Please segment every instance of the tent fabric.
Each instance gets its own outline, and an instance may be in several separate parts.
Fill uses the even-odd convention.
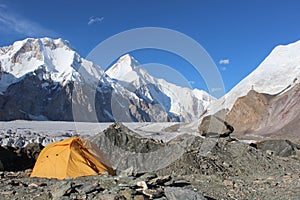
[[[42,150],[36,162],[30,177],[56,178],[59,179],[71,178],[75,178],[81,176],[85,176],[101,174],[106,173],[114,175],[114,172],[105,156],[97,146],[88,141],[76,136],[76,137],[69,138],[59,142],[55,142],[48,145]]]

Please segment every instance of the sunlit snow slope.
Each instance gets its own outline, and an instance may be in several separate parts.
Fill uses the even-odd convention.
[[[273,95],[286,91],[299,82],[300,78],[300,41],[286,45],[281,45],[276,47],[264,61],[251,73],[238,84],[229,92],[223,97],[211,104],[208,108],[208,114],[213,114],[219,110],[223,108],[231,109],[234,103],[238,97],[244,96],[252,89],[260,93],[272,94]]]

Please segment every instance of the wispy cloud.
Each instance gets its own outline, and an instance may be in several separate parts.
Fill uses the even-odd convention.
[[[219,64],[224,65],[230,64],[230,60],[228,59],[221,59],[220,61],[219,59]]]
[[[195,83],[195,81],[189,81],[187,82],[191,85],[194,85]]]
[[[1,4],[0,2],[0,8],[4,9],[8,7],[4,4]]]
[[[59,35],[57,34],[53,31],[45,28],[39,24],[35,22],[30,20],[25,17],[9,11],[9,8],[4,4],[0,4],[0,31],[3,33],[17,34],[25,36],[55,36]]]
[[[88,25],[93,25],[91,24],[102,22],[104,19],[104,17],[96,17],[92,16],[89,18]]]
[[[222,90],[222,88],[211,88],[211,92],[217,92]]]

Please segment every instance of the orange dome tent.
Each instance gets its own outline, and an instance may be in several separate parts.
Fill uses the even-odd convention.
[[[30,177],[34,177],[53,178],[62,179],[70,177],[71,178],[75,178],[81,176],[86,176],[93,175],[102,174],[106,172],[109,174],[114,175],[114,172],[109,163],[99,148],[95,145],[88,141],[78,137],[72,137],[59,142],[55,142],[48,145],[42,150],[36,162]]]

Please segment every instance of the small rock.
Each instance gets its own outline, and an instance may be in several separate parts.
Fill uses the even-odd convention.
[[[143,188],[141,189],[144,190],[148,189],[148,187],[145,181],[139,181],[139,183],[138,181],[136,185]]]
[[[87,194],[91,193],[95,191],[100,191],[102,188],[98,185],[100,184],[93,184],[91,185],[83,185],[77,186],[75,190],[79,193],[83,193]]]
[[[277,179],[274,177],[269,177],[265,180],[271,181],[275,181]]]
[[[165,185],[163,184],[171,180],[171,176],[169,175],[165,176],[160,176],[149,181],[148,184],[153,186],[158,185]]]
[[[174,180],[170,180],[170,181],[164,183],[164,186],[173,186],[175,181]]]
[[[117,185],[119,186],[117,187],[126,188],[127,186],[127,188],[131,186],[131,185],[123,183],[121,183]]]
[[[52,197],[55,199],[59,198],[67,194],[71,191],[72,187],[71,188],[72,183],[67,183],[66,185],[66,182],[61,182],[61,184],[58,184],[51,192]]]
[[[190,185],[190,183],[188,181],[180,179],[178,180],[172,180],[171,178],[171,180],[165,183],[164,182],[164,186],[175,186],[180,187],[188,185]]]
[[[284,179],[291,179],[293,177],[290,175],[285,175],[281,177]]]
[[[11,195],[15,193],[15,191],[4,191],[0,193],[3,195]]]
[[[113,200],[128,200],[122,195],[118,195],[116,196],[115,196]]]
[[[223,184],[227,186],[232,186],[233,187],[234,186],[234,182],[231,180],[225,180],[224,179]]]
[[[266,154],[270,156],[274,155],[274,152],[270,150],[266,150]]]
[[[151,199],[155,198],[159,198],[163,196],[163,194],[164,194],[162,189],[145,189],[147,190],[143,190],[143,194],[146,196],[147,196]]]
[[[204,117],[199,127],[198,128],[199,131],[202,136],[213,137],[228,137],[234,130],[234,128],[225,121],[222,119],[218,117],[213,115],[209,115],[209,116]]]
[[[256,180],[252,182],[252,183],[256,185],[262,184],[264,183],[260,180]]]
[[[40,183],[39,185],[40,187],[44,187],[47,186],[47,183]]]
[[[133,191],[130,189],[126,189],[124,190],[120,193],[120,194],[126,198],[124,199],[132,199],[132,195]]]
[[[143,175],[139,178],[141,179],[146,181],[146,182],[152,179],[157,178],[157,174],[153,173],[147,173]]]
[[[145,197],[142,195],[138,195],[134,197],[134,200],[145,200]]]
[[[226,162],[223,162],[223,166],[226,168],[232,167],[230,166],[232,165]]]
[[[32,171],[32,169],[27,169],[24,171],[26,175],[27,176],[29,177],[31,175]]]
[[[38,185],[34,183],[31,183],[27,186],[30,187],[36,187],[37,189]]]

